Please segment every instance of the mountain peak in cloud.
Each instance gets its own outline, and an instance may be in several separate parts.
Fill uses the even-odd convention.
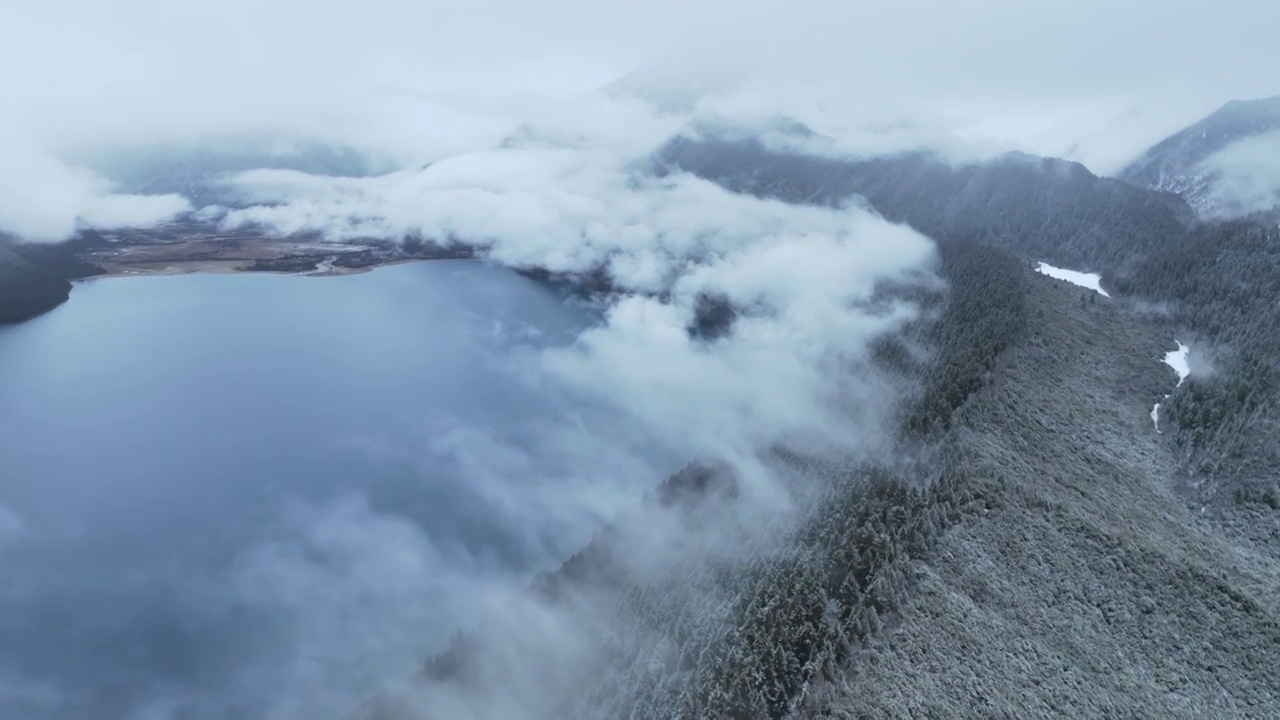
[[[240,205],[233,189],[225,181],[229,176],[253,170],[290,170],[313,175],[337,177],[366,177],[390,172],[396,168],[389,161],[371,156],[352,147],[278,132],[258,132],[219,135],[145,146],[133,145],[99,150],[76,160],[109,178],[120,192],[140,194],[174,194],[183,196],[197,207],[213,204]]]
[[[740,88],[751,71],[740,64],[709,62],[704,59],[697,60],[677,54],[660,59],[636,68],[597,91],[613,98],[630,97],[646,102],[661,112],[680,113],[691,112],[703,99],[727,95]]]
[[[1182,195],[1201,215],[1217,217],[1232,216],[1270,209],[1280,202],[1280,96],[1254,100],[1232,100],[1209,115],[1153,146],[1119,174],[1121,178],[1133,183]]]

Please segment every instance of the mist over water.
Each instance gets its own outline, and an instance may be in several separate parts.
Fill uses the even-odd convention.
[[[540,370],[538,353],[570,342],[600,314],[508,271],[468,261],[396,266],[350,277],[304,278],[263,275],[202,275],[94,280],[77,286],[70,303],[33,322],[0,331],[0,554],[6,573],[0,588],[0,716],[17,718],[304,717],[338,714],[387,679],[407,674],[471,618],[477,582],[522,585],[531,571],[553,566],[584,544],[610,510],[684,462]],[[613,468],[608,495],[564,492],[602,462]],[[588,425],[595,441],[586,446],[578,429]]]

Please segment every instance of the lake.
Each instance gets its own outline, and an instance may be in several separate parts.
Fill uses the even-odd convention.
[[[547,348],[568,347],[581,330],[600,320],[600,311],[504,269],[473,262],[449,261],[391,266],[361,275],[326,277],[237,274],[95,279],[76,286],[69,303],[31,322],[0,331],[0,718],[333,718],[390,675],[408,673],[473,616],[477,597],[493,584],[520,583],[581,547],[604,515],[560,501],[556,494],[581,484],[583,427],[600,437],[629,477],[658,479],[678,462],[635,438],[620,418],[548,376],[538,359]]]

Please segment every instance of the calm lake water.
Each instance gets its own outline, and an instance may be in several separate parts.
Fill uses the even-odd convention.
[[[198,275],[91,280],[76,287],[69,303],[32,322],[0,330],[0,718],[332,718],[381,679],[410,670],[463,622],[484,578],[520,577],[573,551],[589,536],[592,523],[544,523],[509,498],[538,497],[527,485],[569,470],[574,458],[543,443],[547,427],[611,427],[612,415],[560,387],[537,368],[542,348],[566,345],[598,317],[596,312],[503,269],[465,261],[397,265],[361,275],[325,278],[260,275]]]

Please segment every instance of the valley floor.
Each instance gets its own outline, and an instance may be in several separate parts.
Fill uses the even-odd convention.
[[[82,259],[99,267],[108,275],[119,276],[190,273],[195,272],[276,272],[318,275],[335,275],[366,271],[380,266],[416,260],[470,257],[470,252],[420,245],[412,249],[388,242],[348,243],[331,242],[318,238],[274,238],[245,233],[186,232],[182,233],[140,233],[132,230],[129,235],[80,254]]]
[[[830,718],[1079,717],[1280,717],[1280,521],[1277,514],[1247,516],[1227,506],[1202,507],[1177,469],[1167,435],[1156,434],[1148,411],[1178,380],[1161,358],[1172,341],[1170,330],[1134,317],[1117,303],[1064,283],[1036,275],[1028,280],[1029,326],[1025,336],[1005,355],[991,382],[960,410],[952,440],[963,450],[962,481],[979,499],[914,568],[915,584],[898,616],[854,654],[836,683],[812,690],[797,716]]]

